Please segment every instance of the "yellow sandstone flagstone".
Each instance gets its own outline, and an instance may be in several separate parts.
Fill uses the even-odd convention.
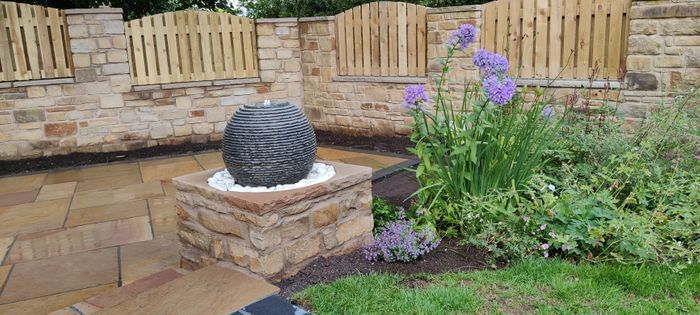
[[[197,161],[205,169],[214,169],[221,168],[225,167],[222,155],[222,153],[217,151],[217,152],[206,153],[204,154],[199,154],[194,156]]]
[[[0,238],[0,262],[2,262],[10,246],[11,246],[14,239],[13,237],[6,237],[4,238]],[[0,282],[0,284],[3,283],[5,282]]]
[[[177,216],[175,208],[176,203],[173,197],[164,197],[160,198],[152,198],[148,200],[148,203],[151,215],[151,220],[153,227],[155,236],[158,237],[168,234],[175,234],[177,231]]]
[[[107,177],[126,175],[138,172],[138,163],[134,162],[135,163],[123,163],[107,165],[82,167],[82,168],[51,173],[46,177],[44,184],[51,184],[75,181],[82,181]]]
[[[163,195],[163,190],[159,182],[150,182],[131,185],[113,189],[96,191],[83,191],[75,194],[71,205],[71,209],[76,209],[106,205],[125,202],[140,199],[144,199]]]
[[[54,229],[62,227],[68,207],[70,203],[70,198],[51,200],[23,204],[6,207],[0,207],[0,237],[12,236],[19,234],[43,231]]]
[[[120,251],[122,279],[124,285],[155,273],[171,268],[178,268],[180,259],[179,253],[180,245],[179,240],[175,239],[158,239],[151,241],[134,243],[121,246]]]
[[[39,297],[114,283],[118,280],[117,248],[107,248],[77,254],[16,264],[13,268],[0,298],[0,305]],[[72,301],[69,305],[77,301]]]
[[[57,199],[66,198],[70,198],[74,194],[77,182],[67,182],[65,183],[44,185],[39,192],[38,196],[36,197],[36,201],[52,200]]]
[[[79,226],[62,230],[32,234],[18,237],[8,255],[5,264],[16,263],[51,257],[67,255],[86,251],[148,240],[152,239],[151,227],[147,216],[138,217]]]
[[[133,170],[128,173],[112,176],[98,178],[88,179],[78,182],[77,186],[76,191],[80,192],[85,191],[104,190],[117,188],[135,184],[141,183],[141,177],[139,173],[138,168],[134,168]]]
[[[143,182],[166,180],[179,176],[203,170],[192,156],[186,156],[182,157],[155,160],[143,161],[139,163]]]
[[[65,227],[72,227],[82,225],[109,221],[148,215],[147,200],[134,200],[131,201],[107,205],[76,209],[71,209],[69,212]]]
[[[237,271],[216,265],[212,265],[194,272],[139,295],[135,298],[97,313],[100,314],[230,314],[241,308],[278,292],[278,288],[260,279],[256,279]]]
[[[83,289],[27,300],[8,304],[0,305],[0,314],[4,314],[21,315],[25,314],[30,315],[43,314],[47,314],[58,309],[66,307],[90,297],[113,289],[117,287],[117,282],[84,289]],[[73,315],[75,313],[65,313]]]
[[[42,184],[47,176],[47,173],[42,173],[38,174],[28,175],[22,176],[8,177],[0,178],[0,194],[4,194],[8,193],[17,192],[29,191],[38,189]]]

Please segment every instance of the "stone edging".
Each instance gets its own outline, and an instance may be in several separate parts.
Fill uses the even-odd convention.
[[[267,18],[255,19],[255,23],[296,23],[299,19],[295,17],[290,17],[288,18]]]
[[[700,17],[700,3],[680,3],[672,5],[666,3],[661,5],[651,4],[653,5],[637,6],[631,10],[631,19],[650,19],[667,18]]]
[[[550,83],[550,80],[546,79],[524,79],[516,79],[516,84],[519,86],[539,86],[546,87],[544,86],[559,88],[587,88],[589,87],[598,89],[608,87],[612,89],[619,89],[623,86],[619,81],[597,80],[592,81],[586,80],[569,80],[561,79],[555,80]]]
[[[455,12],[464,12],[481,11],[482,7],[481,5],[465,5],[463,6],[454,6],[446,7],[432,8],[428,7],[426,13],[429,14],[452,13]]]
[[[299,22],[305,22],[324,21],[333,21],[335,20],[335,16],[317,16],[315,17],[303,17],[299,18]]]
[[[75,83],[74,77],[68,77],[66,78],[61,78],[41,79],[37,79],[22,81],[4,82],[0,83],[0,88],[19,87],[42,86],[46,85],[61,84],[66,84]]]
[[[335,76],[331,79],[335,82],[357,82],[380,83],[388,83],[411,84],[420,84],[427,83],[429,78],[427,77],[402,77],[390,76],[384,77],[362,76]]]

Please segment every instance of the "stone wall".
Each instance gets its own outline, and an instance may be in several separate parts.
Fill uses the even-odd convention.
[[[630,118],[641,118],[647,112],[662,103],[670,103],[673,96],[686,93],[692,88],[700,86],[700,3],[693,1],[676,1],[634,1],[631,12],[629,45],[627,60],[626,89],[623,93],[625,101],[623,110]]]
[[[0,160],[21,159],[75,152],[104,152],[130,150],[146,147],[191,142],[204,142],[220,139],[227,120],[240,105],[266,100],[285,100],[300,105],[302,100],[301,53],[296,19],[278,19],[258,20],[256,26],[258,40],[259,78],[232,80],[206,81],[140,86],[132,86],[121,9],[66,9],[71,51],[74,65],[74,78],[8,82],[0,82]]]

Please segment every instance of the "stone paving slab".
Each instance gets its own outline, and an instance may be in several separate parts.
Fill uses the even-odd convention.
[[[71,200],[71,198],[36,202],[17,205],[6,207],[0,207],[0,237],[14,236],[14,235],[37,232],[60,228],[62,227]]]

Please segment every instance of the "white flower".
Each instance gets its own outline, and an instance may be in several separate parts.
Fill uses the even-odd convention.
[[[547,184],[547,189],[551,191],[551,192],[555,192],[556,190],[556,189],[555,185],[551,184],[549,184],[548,186]]]

